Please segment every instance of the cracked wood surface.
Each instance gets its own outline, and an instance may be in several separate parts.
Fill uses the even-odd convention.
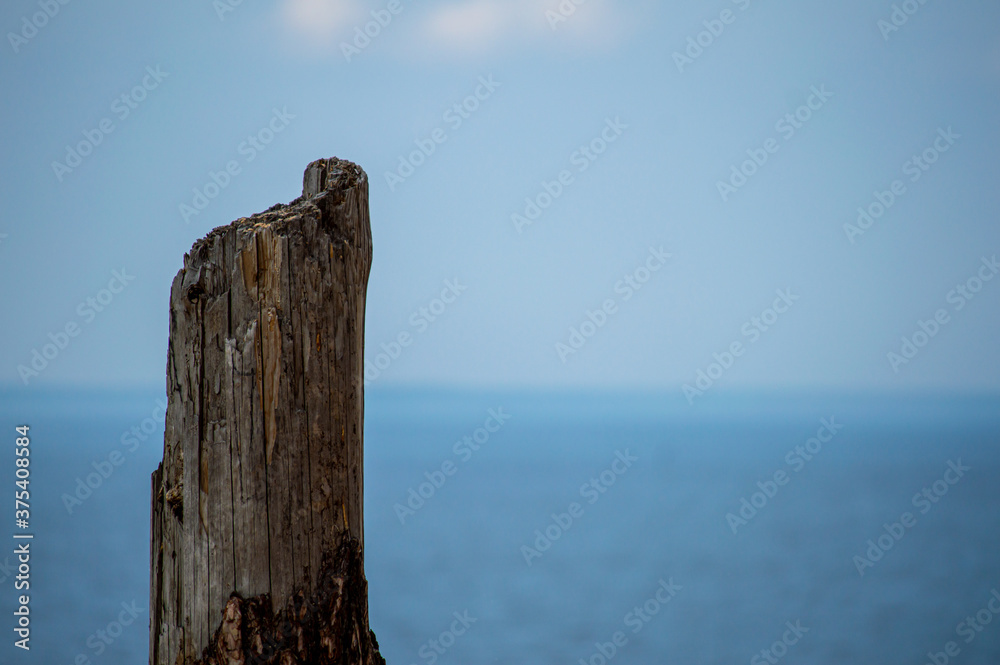
[[[381,660],[367,625],[367,595],[363,572],[363,352],[365,297],[372,252],[366,174],[352,163],[334,158],[311,163],[305,171],[302,198],[216,229],[193,245],[171,287],[167,385],[168,400],[163,461],[152,477],[150,635],[150,665],[204,662],[250,663],[249,656],[211,656],[221,629],[227,645],[250,649],[251,635],[237,640],[232,631],[245,598],[255,607],[286,608],[293,598],[314,596],[325,567],[361,577],[340,582],[365,593],[354,593],[339,620],[359,623],[337,633],[356,635],[357,647],[330,650],[363,658],[315,662],[369,663]],[[355,544],[358,565],[343,567],[334,559]],[[293,659],[273,662],[313,662]]]

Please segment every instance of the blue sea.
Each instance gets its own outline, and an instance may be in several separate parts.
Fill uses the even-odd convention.
[[[537,664],[905,664],[997,665],[1000,650],[1000,398],[967,395],[709,394],[691,407],[679,393],[536,393],[370,389],[366,402],[365,541],[371,625],[389,665],[500,663]],[[156,392],[0,393],[0,495],[9,494],[0,511],[0,627],[0,662],[59,665],[147,663],[149,497],[150,475],[162,455],[162,426]],[[15,425],[31,427],[31,651],[15,649],[14,460]],[[103,470],[111,458],[118,462],[86,499],[69,502],[79,481]]]

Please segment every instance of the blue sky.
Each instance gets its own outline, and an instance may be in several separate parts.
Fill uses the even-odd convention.
[[[882,2],[586,2],[578,6],[553,0],[414,2],[290,0],[219,5],[208,0],[164,5],[14,0],[0,9],[3,153],[0,157],[0,304],[2,310],[0,382],[9,386],[160,386],[164,380],[169,286],[185,251],[211,228],[297,197],[306,163],[333,154],[359,163],[369,173],[375,250],[366,321],[371,384],[500,387],[617,387],[677,390],[712,373],[711,388],[781,388],[997,390],[1000,386],[1000,281],[987,264],[1000,250],[996,156],[1000,145],[1000,7],[990,3],[902,3]],[[413,340],[393,358],[377,356],[403,332]],[[50,357],[36,375],[21,371],[48,343]],[[885,211],[865,229],[856,226],[859,206],[876,212]]]

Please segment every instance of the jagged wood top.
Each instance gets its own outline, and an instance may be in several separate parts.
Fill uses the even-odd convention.
[[[246,230],[262,226],[270,226],[273,232],[281,235],[290,231],[290,222],[310,213],[315,214],[313,208],[318,208],[323,212],[329,212],[343,204],[354,190],[361,187],[367,190],[368,180],[367,175],[361,167],[350,161],[334,157],[312,161],[306,168],[303,177],[303,194],[287,204],[276,204],[264,211],[248,217],[242,217],[226,225],[216,227],[203,238],[195,242],[190,253],[195,254],[205,246],[231,230]],[[328,213],[322,218],[332,218]]]

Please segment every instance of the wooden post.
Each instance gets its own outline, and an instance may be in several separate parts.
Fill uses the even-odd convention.
[[[168,398],[163,461],[152,477],[150,633],[150,665],[385,664],[368,624],[367,585],[363,569],[363,353],[365,298],[372,253],[366,173],[353,163],[334,158],[315,161],[306,168],[302,198],[216,229],[193,245],[171,287],[167,386]]]

